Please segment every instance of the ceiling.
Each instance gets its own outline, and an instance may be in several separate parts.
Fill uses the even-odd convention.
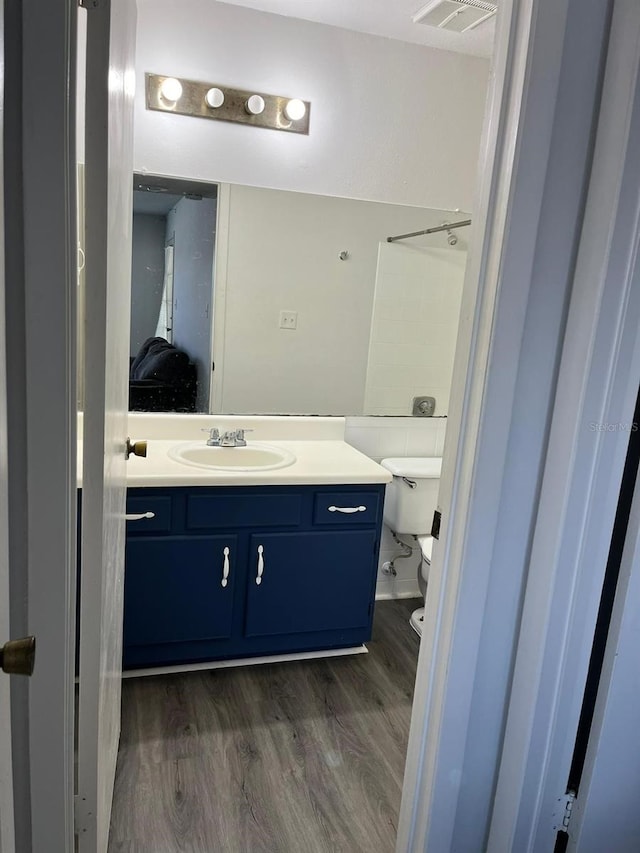
[[[134,191],[133,196],[133,212],[138,214],[166,216],[169,212],[183,196],[179,195],[147,192],[141,191]]]
[[[491,56],[495,27],[495,18],[466,33],[451,32],[412,22],[412,16],[425,6],[427,0],[224,0],[230,4],[339,27],[347,29],[471,55]]]

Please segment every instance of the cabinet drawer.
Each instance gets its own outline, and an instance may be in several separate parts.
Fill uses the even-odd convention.
[[[149,533],[169,532],[171,528],[172,514],[172,501],[170,496],[158,496],[152,497],[136,496],[127,498],[127,515],[153,513],[153,517],[127,521],[127,536]]]
[[[314,504],[314,524],[319,525],[325,524],[338,525],[375,524],[377,519],[379,506],[379,497],[376,493],[366,492],[321,492],[316,494]]]
[[[226,494],[214,495],[190,495],[187,501],[187,529],[193,530],[208,529],[283,526],[295,526],[300,524],[301,516],[302,499],[300,494],[284,495],[263,494],[252,495],[245,494],[239,495]]]

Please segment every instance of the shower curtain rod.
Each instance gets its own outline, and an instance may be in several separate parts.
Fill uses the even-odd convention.
[[[415,232],[400,235],[387,238],[387,242],[391,243],[405,239],[449,230],[470,225],[472,221],[471,219],[461,221],[442,225]]]

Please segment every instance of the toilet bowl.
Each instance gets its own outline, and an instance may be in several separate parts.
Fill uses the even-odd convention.
[[[426,593],[430,568],[433,543],[433,536],[418,536],[417,541],[420,551],[421,558],[418,573],[418,582],[422,596],[426,599]],[[412,612],[410,619],[411,626],[421,637],[423,628],[425,608],[421,607]]]
[[[420,549],[420,561],[418,567],[418,582],[423,598],[426,593],[433,541],[432,537],[427,534],[431,527],[434,512],[437,507],[437,501],[442,461],[440,457],[395,457],[382,460],[381,464],[390,471],[393,477],[386,490],[383,515],[385,523],[395,535],[410,535],[415,538]],[[411,615],[411,626],[421,635],[425,607],[421,607]]]

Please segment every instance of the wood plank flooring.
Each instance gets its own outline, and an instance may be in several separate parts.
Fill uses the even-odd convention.
[[[368,655],[124,680],[122,731],[111,825],[109,853],[337,853],[394,853],[419,641],[407,622],[417,600],[379,601]]]

